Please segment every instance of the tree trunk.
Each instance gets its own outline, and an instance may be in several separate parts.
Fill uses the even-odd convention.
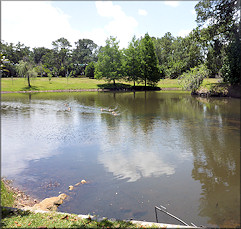
[[[115,79],[113,79],[114,86],[116,86]]]
[[[145,78],[145,91],[146,89],[147,80],[145,76]]]
[[[135,86],[135,80],[134,82],[134,88]]]
[[[28,86],[30,89],[31,85],[30,82],[30,78],[28,74],[27,78],[28,80]]]

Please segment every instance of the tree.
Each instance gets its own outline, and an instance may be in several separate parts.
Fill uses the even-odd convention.
[[[21,60],[17,66],[17,70],[18,74],[23,76],[26,77],[27,77],[28,83],[28,87],[30,88],[31,86],[30,81],[30,77],[36,77],[37,75],[37,73],[30,63],[26,61]]]
[[[93,62],[90,62],[85,69],[85,76],[90,78],[94,78],[95,66]]]
[[[43,56],[47,54],[49,51],[50,53],[50,50],[44,47],[39,47],[37,48],[33,48],[33,52],[32,53],[33,59],[36,65],[37,64],[41,64],[39,63],[43,61],[42,60]]]
[[[122,77],[122,53],[119,49],[119,42],[113,37],[111,37],[106,40],[106,44],[101,50],[98,56],[98,61],[96,65],[95,72],[95,78],[100,79],[105,78],[108,82],[113,81],[113,84],[116,85],[114,82]]]
[[[76,42],[75,43],[76,47],[73,51],[73,59],[79,63],[82,64],[87,64],[91,62],[91,61],[95,61],[97,60],[95,54],[96,54],[97,46],[92,40],[88,39],[80,39]]]
[[[52,42],[52,44],[55,50],[57,51],[61,51],[61,49],[69,49],[71,46],[70,42],[66,39],[66,38],[62,37],[58,39],[57,40]]]
[[[8,72],[4,72],[3,75],[4,76],[10,76],[12,77],[17,75],[17,74],[15,67],[15,63],[16,65],[19,61],[24,59],[25,58],[29,58],[31,52],[29,48],[23,44],[22,44],[19,42],[15,45],[12,43],[9,44],[2,41],[1,41],[0,45],[1,53],[2,53],[8,58],[9,62],[5,65],[8,70]]]
[[[189,35],[184,38],[179,37],[180,40],[181,38],[181,44],[180,46],[178,45],[179,48],[180,58],[184,63],[184,68],[183,68],[181,73],[182,73],[203,63],[203,57],[202,53],[201,46],[196,38],[195,34],[195,30],[194,30],[190,32]]]
[[[54,48],[54,52],[55,66],[58,70],[58,75],[65,76],[67,77],[68,73],[68,66],[70,62],[70,49],[71,45],[70,43],[67,39],[62,37],[62,38],[57,39],[57,40],[52,42],[52,44]]]
[[[241,63],[241,59],[240,55],[241,51],[241,44],[238,40],[234,40],[236,41],[231,42],[227,48],[226,49],[226,56],[224,57],[224,61],[222,66],[221,71],[223,78],[224,82],[229,82],[234,85],[235,84],[240,84]]]
[[[240,30],[241,26],[240,17],[240,1],[236,0],[201,0],[195,7],[197,14],[197,21],[200,28],[203,27],[203,29],[208,35],[208,41],[212,44],[219,44],[225,52],[221,54],[224,58],[221,58],[220,69],[222,65],[222,77],[228,82],[232,84],[240,83],[241,68],[240,55]],[[214,52],[217,51],[214,47]],[[213,60],[217,60],[214,57]],[[210,59],[207,61],[213,61]],[[213,56],[217,54],[214,53]],[[215,66],[215,63],[212,65]]]
[[[41,61],[44,66],[49,69],[53,69],[56,65],[57,63],[56,58],[56,54],[53,49],[50,49],[48,52],[41,57]]]
[[[207,67],[210,71],[210,77],[214,78],[215,76],[220,75],[220,71],[222,67],[225,54],[224,51],[224,46],[219,40],[215,40],[209,44],[205,63]]]
[[[140,79],[142,74],[141,67],[141,61],[140,44],[140,40],[136,39],[136,37],[134,36],[129,44],[128,48],[124,50],[124,61],[123,66],[125,73],[127,76],[128,81],[133,81],[134,83],[134,88],[135,86],[135,82],[139,80]]]
[[[4,56],[1,52],[0,57],[0,71],[1,73],[5,71],[5,72],[9,72],[8,71],[6,68],[5,64],[10,62],[8,61],[10,60],[6,59],[5,54]]]
[[[153,38],[153,41],[155,46],[155,50],[160,68],[165,76],[166,77],[171,78],[171,71],[169,70],[171,67],[172,54],[174,53],[173,46],[174,39],[175,39],[170,32],[167,32],[163,37],[159,38]]]
[[[176,78],[186,71],[193,67],[197,66],[203,62],[203,58],[201,50],[201,46],[196,38],[194,31],[193,31],[189,33],[189,35],[184,38],[180,37],[173,37],[170,32],[166,33],[162,38],[152,38],[155,45],[156,51],[157,56],[159,61],[159,65],[163,72],[166,78]]]
[[[83,73],[83,69],[86,64],[88,64],[93,61],[94,62],[98,61],[97,60],[97,53],[98,47],[92,40],[88,39],[80,39],[76,42],[75,43],[75,49],[73,49],[71,59],[72,64],[76,67],[74,67],[75,74],[79,75]]]
[[[155,50],[154,44],[150,36],[146,33],[144,38],[141,41],[141,54],[142,60],[141,58],[142,75],[142,79],[145,83],[145,88],[148,82],[148,84],[154,84],[158,82],[161,79],[162,75],[159,69],[158,64],[158,60],[156,55]]]
[[[239,14],[240,6],[240,1],[236,0],[201,0],[195,5],[195,10],[197,14],[197,18],[196,20],[199,26],[200,27],[204,27],[206,23],[208,26],[207,28],[212,38],[218,37],[224,40],[231,39],[235,37],[239,33],[240,21],[240,12]],[[225,35],[222,37],[219,35]]]

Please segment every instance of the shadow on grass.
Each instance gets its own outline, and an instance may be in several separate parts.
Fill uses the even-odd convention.
[[[36,86],[27,87],[29,86],[25,87],[24,87],[20,90],[23,91],[37,90],[40,90],[40,88]]]
[[[2,215],[2,219],[7,218],[9,218],[15,216],[26,216],[30,214],[30,211],[25,211],[18,209],[11,208],[1,207]]]
[[[128,84],[118,83],[114,84],[116,85],[109,83],[105,83],[107,84],[98,84],[97,86],[101,89],[115,90],[132,91],[160,91],[161,89],[160,87],[152,86],[132,86]]]
[[[128,84],[118,83],[114,84],[116,85],[109,83],[105,83],[107,84],[98,84],[97,86],[101,89],[117,90],[121,90],[130,89],[132,88],[132,86]]]
[[[101,221],[97,222],[90,219],[84,219],[82,225],[79,226],[88,225],[87,227],[94,228],[135,228],[135,225],[130,222],[122,221],[116,220],[118,221],[111,221],[107,219],[105,219]]]
[[[29,211],[25,211],[18,209],[12,209],[3,207],[1,210],[2,210],[2,218],[3,220],[5,218],[6,223],[2,220],[1,222],[1,226],[4,227],[11,225],[15,223],[18,223],[20,219],[21,218],[25,217],[25,220],[22,220],[23,225],[26,221],[33,222],[35,225],[35,229],[37,225],[39,229],[40,228],[50,228],[47,226],[41,226],[41,224],[45,224],[45,225],[49,224],[50,219],[54,220],[52,222],[54,227],[52,228],[56,228],[53,224],[59,225],[63,225],[63,228],[118,228],[136,228],[136,227],[133,223],[124,221],[113,221],[106,219],[105,219],[101,221],[92,220],[90,217],[86,219],[79,219],[77,220],[75,216],[68,215],[64,216],[60,215],[61,214],[53,215],[51,213],[47,213],[47,217],[46,215],[38,216],[33,216],[36,214]],[[16,218],[11,219],[9,218],[14,217]],[[22,225],[19,223],[21,225],[16,225],[17,227]]]

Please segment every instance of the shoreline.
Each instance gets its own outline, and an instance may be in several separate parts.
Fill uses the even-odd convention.
[[[86,92],[90,91],[97,92],[132,92],[144,91],[146,90],[138,90],[125,88],[121,89],[122,88],[118,89],[119,88],[115,89],[114,88],[112,89],[69,89],[51,90],[39,90],[21,91],[1,91],[1,94],[19,93],[36,93],[53,92]],[[147,90],[146,91],[182,91],[182,89],[180,88],[159,88],[161,89]]]
[[[60,212],[56,210],[46,210],[36,209],[32,207],[36,204],[38,204],[41,202],[37,199],[35,199],[29,195],[27,195],[17,187],[12,185],[14,181],[8,179],[4,177],[1,177],[1,180],[4,184],[7,190],[12,191],[14,194],[15,199],[14,204],[14,206],[12,207],[1,206],[1,208],[5,208],[7,211],[12,212],[18,212],[19,210],[24,212],[28,212],[29,211],[33,213],[59,214],[62,215],[73,215],[73,214],[66,212]],[[173,224],[160,223],[144,221],[135,220],[131,219],[132,220],[121,220],[125,222],[130,222],[136,225],[138,225],[142,227],[149,227],[168,228],[201,228],[199,227],[193,226],[187,225],[189,226]],[[78,217],[82,219],[87,219],[91,218],[92,220],[96,220],[98,223],[109,218],[105,217],[97,217],[99,216],[77,214],[77,218]],[[110,219],[110,221],[117,221],[117,219]]]
[[[241,96],[241,85],[230,85],[226,86],[216,86],[212,88],[214,89],[209,90],[206,88],[201,87],[195,91],[190,94],[192,95],[202,97],[224,97],[239,98],[240,100]]]
[[[32,207],[36,204],[40,203],[40,200],[29,195],[28,195],[18,187],[13,185],[13,181],[8,179],[4,177],[1,177],[1,180],[4,184],[7,190],[13,192],[14,194],[14,198],[15,198],[14,202],[14,206],[12,207],[16,208],[31,207]]]

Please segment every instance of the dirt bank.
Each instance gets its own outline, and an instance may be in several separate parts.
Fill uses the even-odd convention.
[[[31,207],[40,202],[41,201],[37,199],[25,194],[25,193],[18,188],[13,186],[13,181],[2,178],[1,180],[5,185],[7,189],[8,190],[13,192],[15,197],[15,198],[14,206],[12,206],[16,208],[20,208],[27,207],[25,206]]]
[[[210,89],[204,88],[202,87],[197,90],[194,92],[192,92],[192,95],[197,95],[203,97],[228,97],[237,98],[241,98],[241,85],[227,85],[219,84],[221,85],[216,85]]]

